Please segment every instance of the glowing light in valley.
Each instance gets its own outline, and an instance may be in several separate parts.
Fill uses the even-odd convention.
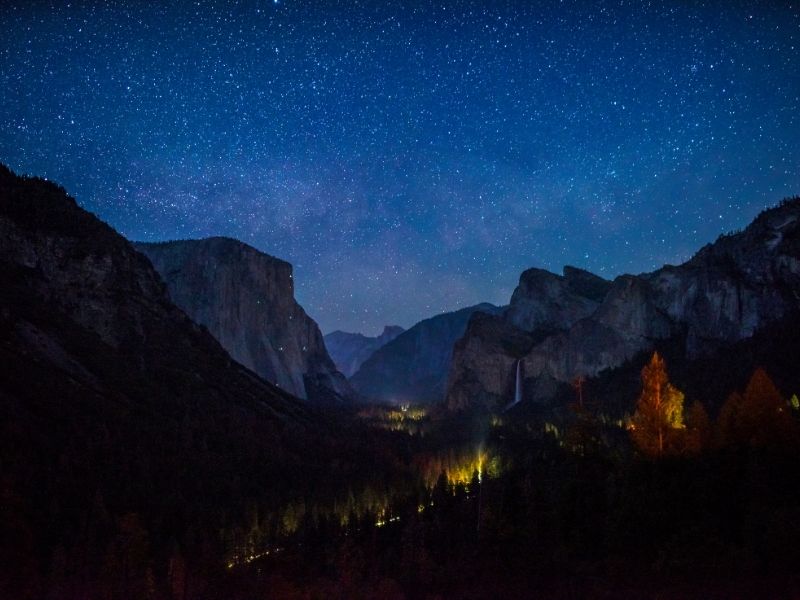
[[[442,454],[431,456],[417,457],[416,461],[426,485],[432,489],[443,472],[450,486],[462,485],[467,486],[476,475],[480,483],[486,475],[493,477],[499,475],[501,468],[501,462],[499,457],[483,447],[459,451],[454,449]]]
[[[256,552],[243,556],[235,555],[228,561],[226,565],[228,569],[232,569],[237,566],[249,564],[259,559],[281,552],[284,549],[281,547],[273,547],[275,548],[268,549],[261,552]]]
[[[385,519],[380,519],[375,523],[376,527],[382,527],[389,523],[397,522],[401,519],[399,516],[395,516],[390,518],[383,520]]]

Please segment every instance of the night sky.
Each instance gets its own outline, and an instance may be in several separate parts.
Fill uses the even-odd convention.
[[[130,239],[149,241],[222,235],[233,236],[294,264],[297,298],[325,332],[340,328],[374,335],[388,322],[407,326],[436,313],[484,301],[506,304],[522,270],[535,265],[558,272],[567,263],[610,277],[682,261],[719,234],[745,226],[760,210],[800,191],[800,4],[785,2],[533,2],[250,1],[233,4],[206,2],[6,2],[0,3],[0,160],[17,172],[49,177]]]

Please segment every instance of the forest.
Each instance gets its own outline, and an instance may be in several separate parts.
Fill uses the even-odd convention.
[[[520,597],[536,593],[550,597],[712,597],[783,596],[797,590],[800,523],[800,471],[796,464],[800,441],[800,409],[795,392],[777,389],[766,369],[758,368],[716,408],[695,398],[690,402],[670,379],[666,360],[656,353],[643,359],[637,394],[624,414],[599,413],[591,404],[592,384],[574,395],[558,422],[532,414],[446,416],[415,407],[366,409],[324,413],[330,427],[346,436],[295,431],[297,444],[310,444],[321,459],[318,471],[287,468],[287,451],[259,443],[259,431],[243,437],[241,448],[220,448],[218,427],[211,415],[201,426],[185,422],[154,445],[108,443],[118,434],[111,416],[70,434],[56,458],[19,455],[25,445],[4,432],[3,465],[24,465],[39,486],[45,472],[52,485],[36,492],[13,487],[14,475],[4,468],[3,543],[4,596],[46,598],[451,598]]]

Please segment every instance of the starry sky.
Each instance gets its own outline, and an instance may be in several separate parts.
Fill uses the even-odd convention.
[[[495,1],[447,2],[253,0],[238,2],[50,2],[5,0],[0,7],[0,160],[17,172],[47,177],[63,185],[78,201],[131,239],[148,241],[227,235],[294,263],[297,298],[325,332],[341,329],[376,335],[385,323],[408,325],[434,314],[482,302],[507,303],[522,270],[534,266],[559,271],[567,263],[610,277],[682,261],[723,232],[744,227],[760,210],[800,191],[800,5],[796,2]]]

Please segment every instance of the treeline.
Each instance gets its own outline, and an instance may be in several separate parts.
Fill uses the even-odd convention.
[[[643,388],[637,403],[636,411],[629,425],[632,440],[643,454],[653,457],[699,453],[712,448],[722,448],[739,446],[772,447],[788,450],[800,447],[800,425],[795,417],[800,407],[796,394],[789,401],[784,397],[763,368],[756,368],[749,380],[743,392],[733,391],[721,407],[717,420],[713,424],[704,405],[700,400],[694,400],[687,410],[684,406],[686,396],[669,381],[664,359],[656,351],[642,371]]]

